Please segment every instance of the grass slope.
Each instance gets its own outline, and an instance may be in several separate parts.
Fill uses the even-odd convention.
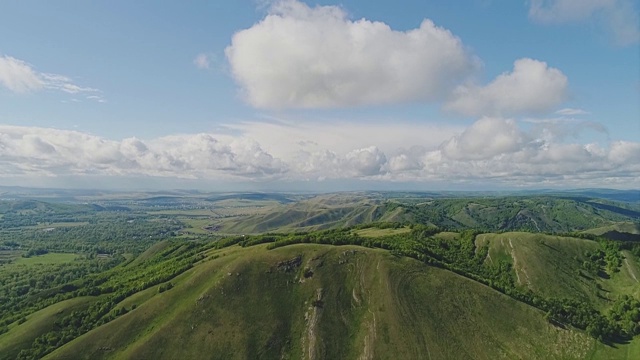
[[[483,285],[445,270],[429,267],[412,259],[395,257],[386,251],[347,246],[339,247],[304,244],[267,251],[264,246],[245,248],[235,247],[211,251],[207,259],[173,280],[174,287],[162,293],[147,292],[139,295],[136,309],[72,341],[49,355],[48,359],[119,359],[164,358],[198,359],[204,356],[214,359],[323,359],[382,359],[413,358],[436,359],[586,358],[596,351],[612,352],[606,348],[599,348],[595,341],[579,331],[555,327],[547,322],[539,310],[518,302]]]
[[[477,248],[487,245],[489,249],[485,264],[493,264],[500,260],[504,260],[512,264],[516,284],[547,296],[559,298],[575,298],[598,303],[602,300],[597,296],[598,292],[596,279],[581,277],[579,271],[584,260],[584,251],[593,251],[599,248],[599,243],[582,239],[518,232],[499,234],[482,234],[477,236],[476,241]]]
[[[517,232],[499,234],[482,234],[477,236],[476,241],[477,248],[487,245],[489,249],[485,264],[489,265],[503,259],[512,264],[513,273],[516,284],[549,297],[579,299],[592,304],[601,309],[608,309],[611,302],[621,295],[631,295],[640,299],[640,262],[629,251],[622,251],[623,260],[619,271],[603,273],[599,276],[588,274],[581,265],[586,260],[584,252],[597,250],[600,246],[597,242],[583,239]]]
[[[136,266],[149,259],[156,254],[162,251],[167,248],[170,244],[170,242],[165,240],[154,244],[133,260],[128,266],[132,267]]]

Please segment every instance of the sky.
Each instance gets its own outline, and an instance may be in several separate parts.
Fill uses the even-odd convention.
[[[76,188],[248,190],[309,191],[374,190],[488,190],[546,188],[640,188],[640,4],[635,0],[419,0],[389,1],[348,0],[312,1],[282,0],[192,1],[58,1],[6,0],[0,12],[0,185]]]

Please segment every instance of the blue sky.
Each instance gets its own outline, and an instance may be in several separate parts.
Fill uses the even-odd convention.
[[[430,1],[268,1],[193,2],[111,1],[7,1],[0,13],[0,184],[49,186],[174,187],[272,189],[462,188],[601,187],[638,188],[640,181],[640,59],[637,3],[630,0]]]

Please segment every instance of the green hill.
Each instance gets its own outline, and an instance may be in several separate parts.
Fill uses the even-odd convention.
[[[592,240],[528,233],[504,233],[502,234],[481,234],[475,239],[478,247],[487,245],[489,249],[485,263],[489,265],[501,260],[511,263],[517,286],[549,297],[578,299],[595,305],[600,308],[606,308],[618,295],[629,294],[640,295],[640,284],[638,280],[636,267],[639,261],[628,251],[620,254],[624,258],[616,272],[602,270],[591,274],[584,264],[588,259],[587,253],[596,253],[602,246],[597,242]]]
[[[448,358],[585,358],[599,347],[596,341],[579,331],[557,327],[545,321],[542,312],[499,293],[488,287],[445,270],[426,266],[413,259],[395,257],[384,251],[352,247],[338,247],[314,245],[297,245],[267,252],[263,246],[244,249],[221,250],[226,255],[206,262],[181,275],[171,290],[154,296],[130,312],[80,337],[49,355],[48,359],[153,358],[201,358],[204,354],[213,359],[275,358],[343,359]]]
[[[477,234],[473,232],[441,232],[431,227],[380,223],[380,227],[363,227],[305,233],[233,237],[216,242],[160,241],[133,261],[75,281],[71,298],[33,312],[23,321],[11,323],[0,337],[0,359],[46,358],[51,359],[202,359],[260,359],[465,359],[635,359],[640,353],[640,265],[638,244],[519,232]]]
[[[353,246],[299,244],[269,250],[263,245],[243,248],[236,246],[205,251],[206,257],[189,270],[171,280],[172,288],[160,293],[155,286],[130,296],[117,306],[132,309],[125,314],[81,336],[48,355],[48,359],[170,358],[197,359],[206,354],[208,358],[231,359],[239,358],[372,359],[420,358],[457,359],[466,358],[581,359],[590,358],[633,359],[640,351],[640,344],[637,339],[627,344],[604,345],[578,329],[545,320],[544,312],[501,293],[487,286],[450,271],[430,266],[413,259],[394,256],[386,251]],[[586,240],[513,233],[480,235],[477,240],[478,245],[486,244],[490,247],[486,260],[511,257],[516,272],[524,272],[518,261],[525,263],[532,288],[548,284],[553,294],[563,293],[555,287],[566,279],[545,275],[542,269],[567,255],[597,248],[597,243]],[[587,287],[564,293],[568,296],[582,296],[598,290]],[[625,287],[617,288],[615,277],[608,286],[623,293]],[[564,273],[565,269],[547,270],[547,274]],[[555,247],[559,255],[546,251],[547,246]],[[634,258],[630,261],[637,270],[638,261]],[[136,266],[155,262],[152,258]],[[451,232],[443,237],[453,239]]]
[[[541,234],[519,233],[506,233],[502,234],[486,234],[478,235],[476,242],[477,246],[489,245],[489,250],[485,263],[488,265],[493,264],[500,260],[507,260],[512,266],[517,286],[559,298],[567,297],[578,298],[588,301],[598,301],[595,279],[582,277],[580,270],[585,259],[584,251],[594,251],[600,247],[596,241],[564,237],[547,236]]]

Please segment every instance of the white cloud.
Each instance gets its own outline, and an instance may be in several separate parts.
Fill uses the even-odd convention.
[[[529,17],[535,21],[542,23],[563,23],[584,21],[593,18],[600,20],[612,35],[616,42],[621,45],[628,45],[636,43],[640,40],[640,30],[637,5],[635,6],[631,0],[533,0],[530,2]]]
[[[568,108],[564,108],[555,112],[556,114],[564,116],[568,116],[587,115],[591,113],[581,109]]]
[[[356,176],[372,176],[381,174],[383,167],[387,161],[386,155],[383,153],[375,146],[371,146],[363,149],[356,149],[348,153],[345,158],[346,162],[345,170],[347,170],[352,174]]]
[[[0,125],[0,179],[12,177],[75,177],[81,180],[87,176],[144,177],[150,179],[197,179],[209,181],[257,182],[276,181],[366,180],[427,183],[490,182],[496,185],[518,185],[539,187],[548,185],[640,187],[640,143],[627,141],[605,141],[601,143],[579,143],[564,135],[566,129],[556,127],[553,122],[537,122],[534,127],[520,126],[516,121],[498,118],[482,118],[465,129],[453,128],[442,130],[440,141],[429,137],[425,125],[415,125],[414,132],[426,134],[424,141],[418,136],[379,145],[377,136],[366,140],[366,124],[360,124],[363,136],[342,137],[340,146],[334,146],[326,138],[328,129],[320,125],[270,124],[257,128],[268,133],[257,139],[254,132],[235,129],[235,134],[181,134],[145,140],[136,138],[112,140],[81,132],[55,129]],[[311,132],[301,139],[292,135],[309,125],[319,130],[316,136]],[[281,132],[289,135],[278,139],[279,147],[264,141],[269,135]],[[409,134],[412,125],[406,122],[400,126]]]
[[[100,95],[89,95],[85,97],[87,98],[85,99],[96,101],[100,103],[105,103],[107,102],[105,98],[104,100],[104,97]]]
[[[611,149],[608,155],[609,160],[616,164],[635,163],[636,165],[640,165],[640,143],[636,142],[622,141],[616,141],[611,144]]]
[[[403,32],[391,29],[387,24],[363,19],[352,21],[341,7],[334,6],[317,6],[312,8],[296,0],[275,1],[264,19],[251,27],[234,34],[231,44],[225,51],[233,76],[241,87],[246,100],[253,106],[261,108],[324,108],[439,100],[476,67],[477,60],[468,54],[461,41],[448,30],[436,26],[429,20],[424,20],[419,28]]]
[[[198,55],[197,55],[193,62],[196,67],[200,69],[209,69],[211,64],[211,59],[210,55],[202,53]]]
[[[100,90],[93,88],[80,86],[74,83],[72,79],[63,75],[48,73],[42,73],[34,70],[32,66],[21,60],[6,55],[0,57],[0,83],[12,92],[19,93],[26,93],[45,89],[63,92],[68,94],[77,95],[85,95],[86,99],[92,100],[100,102],[105,102]]]
[[[525,137],[518,128],[515,121],[496,118],[482,118],[469,127],[461,134],[450,139],[442,144],[441,151],[448,157],[454,159],[480,159],[491,158],[501,154],[510,153],[520,149],[525,141]]]
[[[39,174],[50,175],[90,174],[111,175],[144,175],[183,178],[232,177],[259,178],[286,172],[286,165],[264,152],[258,144],[250,139],[238,139],[231,141],[220,141],[210,134],[178,135],[164,137],[146,141],[135,138],[130,138],[119,141],[110,140],[81,132],[42,128],[11,126],[0,126],[0,161],[6,169],[12,168],[15,175]]]
[[[529,113],[544,113],[549,111],[566,100],[568,79],[560,70],[550,67],[544,62],[527,58],[522,58],[514,62],[514,70],[509,73],[503,73],[486,86],[470,85],[459,86],[454,92],[451,100],[445,104],[445,109],[472,116],[510,116]]]
[[[597,134],[604,135],[608,140],[609,136],[609,132],[607,128],[599,122],[591,121],[586,121],[562,117],[557,118],[545,119],[525,119],[524,122],[533,124],[529,131],[530,135],[535,138],[550,142],[562,142],[569,138],[578,139],[586,131],[592,131]]]
[[[18,93],[23,93],[42,89],[44,85],[42,80],[29,64],[21,60],[6,55],[4,56],[0,56],[0,84],[9,89],[10,91]]]
[[[405,172],[420,170],[424,165],[423,157],[426,155],[426,148],[419,145],[415,145],[408,149],[401,149],[395,152],[397,154],[390,157],[385,167],[388,172],[394,174],[401,174]]]
[[[443,140],[451,137],[465,130],[463,126],[452,124],[437,124],[425,122],[410,122],[398,120],[383,123],[372,121],[366,122],[326,120],[319,121],[315,120],[295,121],[275,120],[264,122],[253,121],[228,125],[229,128],[259,142],[266,150],[279,158],[289,160],[296,155],[298,151],[307,151],[311,152],[326,149],[341,155],[346,154],[355,149],[367,148],[373,145],[385,153],[391,153],[403,147],[409,147],[417,144],[429,148],[437,148]]]

